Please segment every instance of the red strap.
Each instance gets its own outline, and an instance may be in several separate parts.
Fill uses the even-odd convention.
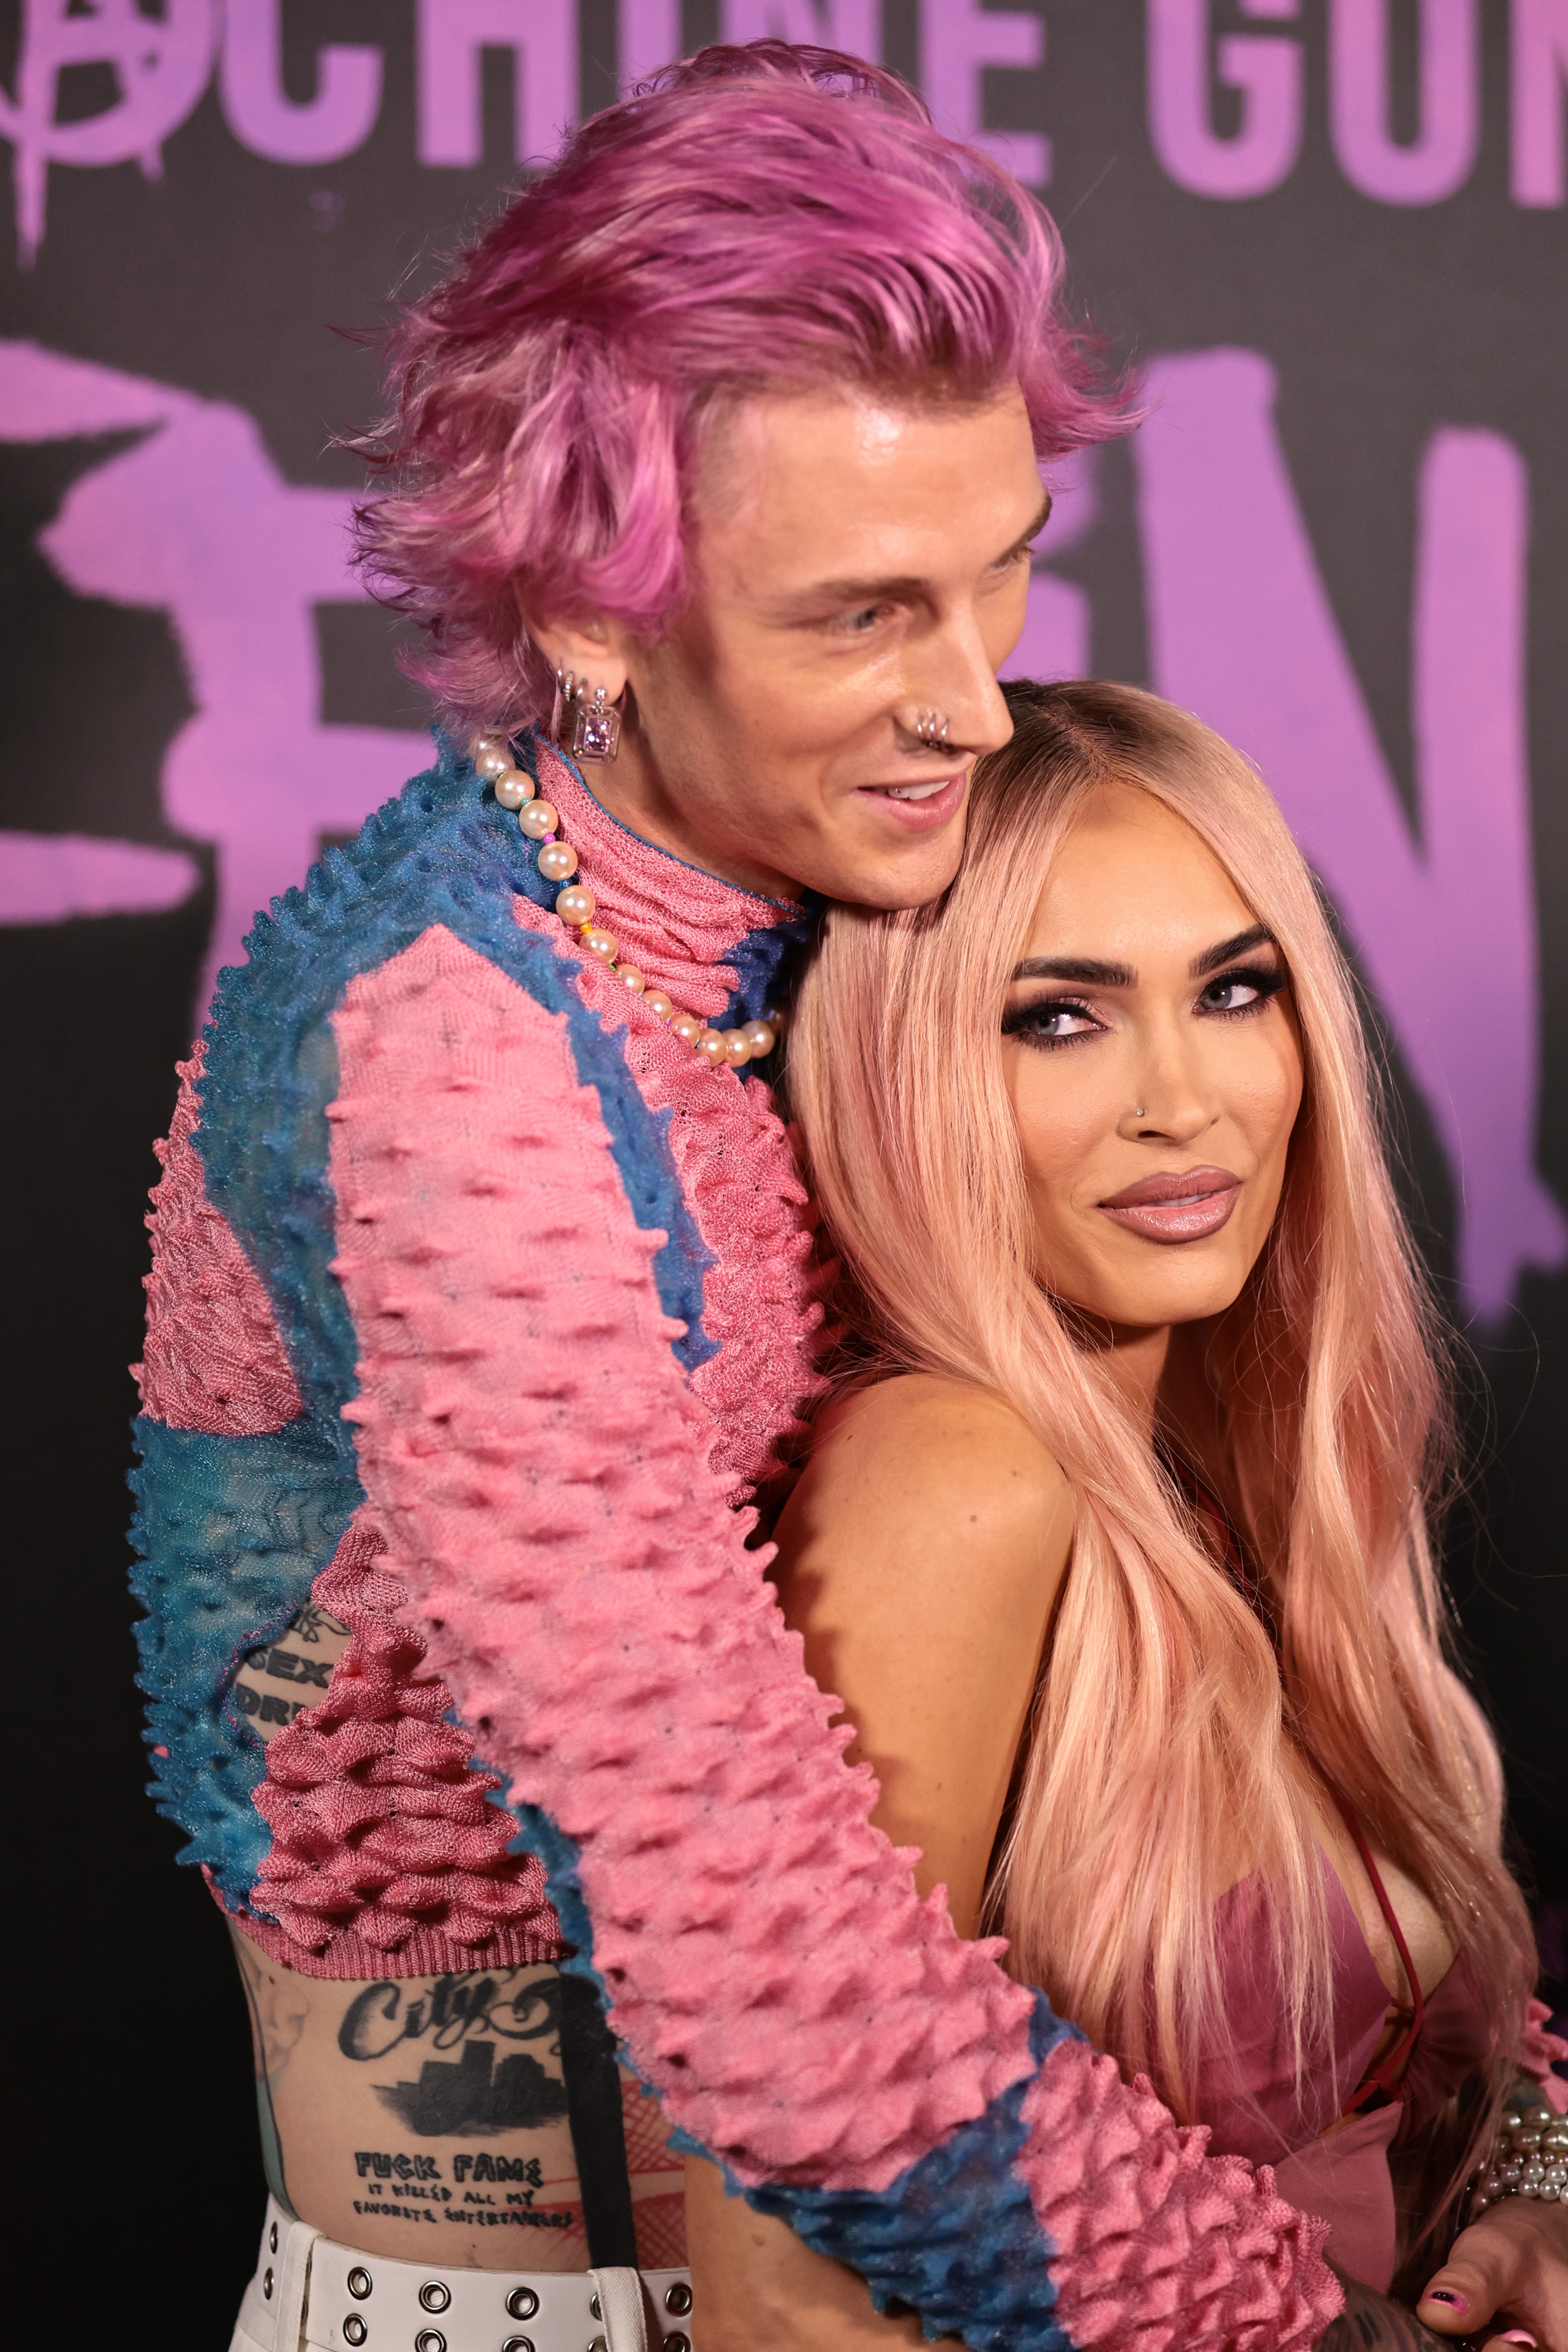
[[[1403,2097],[1401,2072],[1423,2024],[1426,2002],[1398,1918],[1384,1887],[1358,1819],[1342,1795],[1335,1791],[1336,1801],[1347,1824],[1391,1933],[1413,1997],[1410,2002],[1394,2001],[1390,2006],[1410,2021],[1404,2036],[1379,2065],[1369,2072],[1341,2110],[1342,2119],[1358,2112],[1377,2093],[1393,2101]]]

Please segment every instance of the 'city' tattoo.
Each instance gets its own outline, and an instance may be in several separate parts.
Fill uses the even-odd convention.
[[[490,2133],[539,2126],[567,2114],[565,2086],[526,2053],[510,2053],[495,2068],[495,2045],[486,2040],[466,2043],[458,2061],[425,2060],[416,2081],[375,2085],[377,2096],[413,2131],[424,2136]]]
[[[423,2137],[492,2134],[552,2123],[568,2112],[564,2084],[527,2052],[512,2051],[498,2059],[495,2036],[507,2042],[545,2041],[549,2056],[558,2056],[560,1979],[510,1969],[444,1974],[430,1990],[412,1994],[394,1979],[365,1986],[346,2010],[337,2039],[342,2055],[361,2063],[384,2058],[403,2044],[427,2040],[434,2052],[458,2051],[455,2059],[426,2057],[416,2079],[374,2084],[377,2096],[410,2130]]]

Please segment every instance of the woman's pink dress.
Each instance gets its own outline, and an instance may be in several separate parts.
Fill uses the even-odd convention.
[[[1330,2127],[1366,2075],[1387,2019],[1391,2000],[1339,1876],[1323,1859],[1333,1979],[1333,2061],[1310,2068],[1298,2087],[1263,1900],[1255,1879],[1231,1888],[1221,1906],[1220,1947],[1226,1957],[1227,2043],[1206,2053],[1200,2072],[1198,2114],[1212,2127],[1211,2152],[1237,2154],[1275,2167],[1279,2195],[1331,2223],[1325,2251],[1333,2262],[1368,2285],[1385,2292],[1395,2269],[1395,2213],[1388,2150],[1420,2131],[1463,2081],[1491,2063],[1493,2035],[1484,2001],[1463,1948],[1426,2000],[1396,2097]]]

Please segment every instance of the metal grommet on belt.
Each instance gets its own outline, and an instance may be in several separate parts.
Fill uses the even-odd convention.
[[[426,2312],[437,2313],[446,2311],[451,2302],[450,2290],[439,2281],[429,2281],[418,2289],[418,2302]]]
[[[531,2338],[521,2336],[506,2338],[502,2346],[501,2352],[534,2352],[534,2347]]]
[[[447,2342],[440,2331],[432,2328],[421,2330],[414,2339],[415,2352],[447,2352]]]
[[[691,2311],[693,2301],[691,2287],[684,2282],[677,2281],[666,2290],[664,2300],[666,2309],[674,2315],[684,2316]]]
[[[587,2347],[587,2352],[608,2352],[607,2339],[603,2336],[597,2336],[591,2340]]]
[[[363,2344],[368,2332],[365,2320],[359,2313],[350,2313],[342,2322],[342,2332],[345,2342],[353,2347]]]
[[[662,2352],[691,2352],[689,2339],[682,2333],[676,2332],[664,2336],[662,2342]]]
[[[265,2272],[263,2279],[263,2294],[265,2298],[270,2299],[273,2294],[274,2283],[274,2273],[269,2265]]]
[[[354,2298],[362,2301],[369,2297],[373,2290],[373,2279],[368,2271],[359,2265],[348,2271],[346,2282],[348,2290]]]
[[[506,2300],[506,2310],[512,2318],[521,2321],[533,2317],[539,2310],[539,2295],[529,2286],[519,2286],[510,2293]]]
[[[268,2251],[275,2255],[278,2252],[279,2240],[278,2225],[275,2220],[270,2226],[268,2235]]]
[[[590,2297],[590,2308],[591,2315],[596,2320],[602,2319],[603,2315],[598,2294],[595,2291]]]

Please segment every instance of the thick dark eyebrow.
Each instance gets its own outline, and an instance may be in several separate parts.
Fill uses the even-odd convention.
[[[1013,544],[999,561],[1005,562],[1026,549],[1047,526],[1054,507],[1054,497],[1047,490],[1036,518],[1025,532]]]
[[[803,610],[828,604],[855,606],[913,595],[930,586],[929,581],[919,575],[900,575],[879,580],[829,580],[817,583],[791,601]],[[1048,492],[1037,516],[1023,533],[995,560],[994,568],[999,568],[1026,551],[1047,524],[1054,504]]]
[[[1256,925],[1207,950],[1193,961],[1188,969],[1192,978],[1206,977],[1237,957],[1264,946],[1276,947],[1272,935],[1264,925]]]
[[[1127,965],[1092,960],[1063,957],[1026,959],[1016,966],[1010,979],[1015,982],[1035,979],[1064,981],[1112,989],[1135,987],[1138,975]]]
[[[1055,980],[1110,989],[1129,989],[1137,985],[1137,971],[1124,964],[1083,958],[1028,958],[1016,966],[1010,977],[1013,983],[1029,980]],[[1189,964],[1190,977],[1205,977],[1233,961],[1236,957],[1265,945],[1274,947],[1275,941],[1267,928],[1258,924],[1205,951]]]

